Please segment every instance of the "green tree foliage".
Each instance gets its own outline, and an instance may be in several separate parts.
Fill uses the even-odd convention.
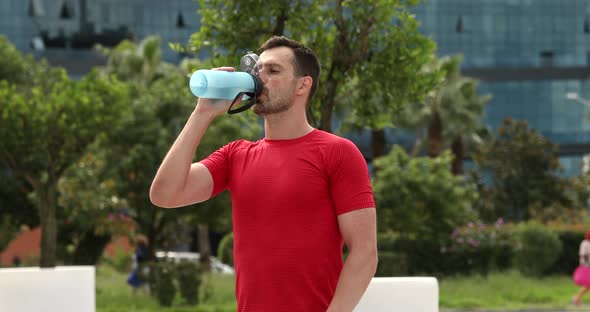
[[[88,146],[100,133],[109,129],[115,124],[126,99],[126,88],[115,80],[101,77],[95,72],[91,72],[79,81],[71,81],[63,69],[48,67],[45,62],[36,62],[31,59],[12,53],[13,49],[5,46],[10,44],[2,40],[0,51],[9,52],[8,56],[0,55],[1,60],[12,56],[14,63],[24,66],[24,71],[34,74],[24,82],[17,80],[0,80],[0,134],[0,162],[11,170],[15,176],[23,179],[34,191],[42,229],[41,256],[41,266],[50,267],[56,265],[56,239],[57,229],[56,218],[58,193],[57,184],[65,170],[82,156]]]
[[[404,237],[411,239],[419,238],[423,240],[429,240],[445,244],[454,228],[465,223],[473,217],[472,206],[477,197],[474,185],[466,180],[461,176],[453,176],[448,169],[452,160],[450,153],[446,152],[437,158],[419,157],[409,157],[401,147],[396,146],[389,154],[373,162],[379,168],[374,183],[375,196],[378,200],[379,212],[379,225],[380,231],[393,231]]]
[[[519,229],[517,235],[517,244],[515,252],[514,261],[516,268],[525,275],[537,277],[542,276],[554,263],[559,257],[562,247],[562,243],[559,238],[557,233],[538,223],[531,222],[522,224]]]
[[[35,78],[35,72],[31,70],[30,64],[35,62],[31,55],[24,56],[17,50],[15,46],[10,43],[4,36],[0,35],[0,55],[2,56],[0,59],[0,80],[6,80],[21,85]]]
[[[571,200],[565,195],[566,182],[558,176],[559,163],[556,153],[556,146],[547,139],[529,127],[525,121],[506,119],[498,131],[497,136],[492,143],[484,147],[476,154],[474,159],[484,174],[490,174],[491,182],[487,185],[481,184],[482,192],[490,205],[479,205],[479,210],[482,217],[487,220],[494,220],[500,217],[516,221],[529,220],[532,213],[538,213],[548,207],[558,205],[570,206]]]
[[[129,42],[124,42],[111,50],[101,49],[108,57],[107,65],[100,69],[103,73],[114,76],[126,82],[132,90],[132,100],[129,104],[131,113],[124,118],[122,127],[115,130],[111,136],[101,141],[101,146],[108,151],[106,155],[108,162],[112,164],[109,168],[116,181],[115,185],[116,193],[122,198],[126,199],[139,232],[146,233],[151,243],[149,248],[175,248],[179,231],[189,226],[199,226],[206,229],[210,224],[221,230],[228,230],[231,217],[231,204],[226,193],[213,199],[196,205],[192,208],[176,209],[161,209],[153,206],[149,200],[149,191],[152,180],[163,158],[185,123],[195,106],[196,100],[188,90],[188,78],[193,71],[201,66],[199,60],[185,60],[178,66],[164,62],[160,58],[161,40],[156,37],[148,37],[137,45]],[[201,160],[212,152],[234,139],[242,138],[253,139],[261,132],[253,113],[219,117],[210,127],[201,142],[195,156],[195,161]],[[206,245],[200,247],[210,250]]]
[[[97,263],[106,245],[117,235],[127,235],[132,227],[131,221],[126,215],[122,213],[127,206],[125,200],[115,195],[115,180],[111,177],[104,177],[107,165],[104,157],[101,157],[104,152],[98,149],[94,143],[82,158],[68,169],[58,183],[60,196],[58,202],[61,209],[58,213],[58,238],[60,243],[58,247],[58,254],[60,259],[69,264],[86,265],[93,265]]]
[[[3,250],[11,240],[17,236],[22,226],[26,226],[31,228],[39,225],[39,217],[36,208],[28,199],[27,194],[30,190],[25,182],[0,169],[0,198],[0,250]]]
[[[421,102],[416,102],[406,106],[399,117],[399,124],[403,127],[416,129],[427,128],[426,153],[431,157],[436,157],[441,154],[446,146],[451,146],[454,157],[452,169],[453,173],[458,174],[462,173],[462,164],[465,153],[464,140],[473,143],[481,143],[482,139],[479,134],[483,128],[482,118],[485,105],[492,96],[487,95],[481,97],[477,93],[477,81],[472,78],[462,76],[460,72],[460,63],[463,58],[459,55],[438,59],[430,66],[440,68],[444,73],[444,81],[436,88]]]
[[[286,0],[269,2],[257,0],[200,0],[201,29],[191,37],[191,50],[196,51],[208,50],[213,57],[212,65],[236,65],[240,55],[249,50],[254,50],[272,35],[284,35],[304,43],[314,50],[322,62],[322,74],[319,87],[308,116],[312,124],[317,124],[320,129],[332,132],[334,112],[337,108],[350,113],[350,123],[380,131],[372,137],[384,138],[383,129],[391,124],[392,114],[396,113],[403,104],[421,99],[439,81],[439,74],[425,66],[431,62],[435,47],[434,42],[418,33],[418,23],[408,9],[420,1],[414,0],[347,1],[343,0],[299,1]],[[385,140],[379,140],[376,154],[383,155]]]
[[[20,92],[13,86],[0,82],[2,102],[8,103],[2,107],[2,124],[7,125],[2,134],[3,138],[1,158],[14,174],[26,180],[35,192],[36,204],[40,213],[40,219],[43,232],[41,266],[50,266],[55,265],[57,194],[57,184],[64,171],[80,157],[86,148],[101,131],[106,131],[114,122],[124,95],[123,89],[118,89],[118,84],[114,81],[107,81],[92,74],[78,82],[70,82],[63,71],[49,69],[48,77],[55,76],[49,87],[33,87],[31,94]]]

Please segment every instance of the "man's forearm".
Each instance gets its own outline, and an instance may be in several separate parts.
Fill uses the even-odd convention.
[[[201,139],[214,117],[210,115],[200,113],[195,110],[191,115],[185,126],[175,141],[167,154],[158,170],[151,187],[150,194],[152,201],[165,201],[183,187],[189,172],[196,149]]]
[[[357,251],[351,250],[344,264],[333,299],[327,311],[328,312],[352,312],[354,308],[360,300],[375,273],[377,265],[377,254],[376,250],[365,251],[361,250]]]

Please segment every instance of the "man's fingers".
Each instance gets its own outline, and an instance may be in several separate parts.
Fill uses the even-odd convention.
[[[218,68],[213,68],[213,70],[218,70],[227,71],[234,72],[235,70],[235,68],[233,67],[216,67]]]

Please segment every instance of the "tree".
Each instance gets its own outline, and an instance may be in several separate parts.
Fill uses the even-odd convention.
[[[113,236],[128,235],[133,227],[131,220],[125,213],[127,205],[125,200],[115,195],[115,179],[105,176],[107,164],[103,155],[104,151],[99,150],[97,144],[92,144],[88,149],[86,154],[76,163],[68,168],[58,183],[60,196],[58,202],[60,208],[58,222],[59,226],[58,237],[60,243],[57,250],[59,258],[68,264],[81,265],[95,265],[99,260],[107,244],[112,240]]]
[[[40,266],[51,267],[56,264],[56,241],[57,229],[56,218],[58,194],[57,185],[65,170],[82,156],[87,146],[94,141],[96,137],[113,126],[124,106],[126,89],[115,80],[101,77],[95,72],[91,72],[79,81],[71,81],[63,69],[50,67],[44,62],[37,62],[12,54],[15,63],[23,63],[24,68],[30,75],[30,79],[24,84],[7,80],[0,81],[0,138],[0,162],[16,176],[25,180],[34,191],[42,229],[41,255]],[[2,47],[0,51],[10,51],[10,48]],[[6,59],[3,54],[0,59]]]
[[[344,105],[354,114],[353,123],[374,129],[373,137],[379,145],[374,150],[384,150],[384,128],[391,125],[391,117],[405,103],[418,100],[439,81],[438,72],[425,70],[433,57],[435,45],[433,41],[419,34],[417,21],[407,8],[420,2],[415,0],[348,1],[344,0],[302,1],[276,1],[269,3],[258,0],[200,0],[201,29],[191,37],[191,51],[209,50],[213,64],[235,64],[241,53],[255,49],[272,35],[286,35],[313,48],[323,64],[320,85],[308,115],[311,123],[328,132],[332,132],[334,111],[338,105]],[[383,152],[375,152],[376,156]]]
[[[460,72],[460,65],[462,58],[459,54],[437,60],[431,66],[441,68],[444,73],[444,80],[439,86],[430,92],[424,101],[416,102],[406,106],[400,115],[399,122],[401,126],[415,129],[426,128],[427,132],[426,154],[433,158],[441,154],[445,146],[450,146],[454,156],[451,171],[455,174],[462,174],[462,164],[465,154],[464,139],[469,138],[471,143],[483,141],[479,134],[483,128],[482,120],[485,104],[492,98],[488,95],[482,96],[477,95],[477,81],[472,78],[462,76]]]
[[[0,250],[3,250],[6,246],[19,233],[21,226],[34,227],[39,225],[39,217],[35,207],[27,197],[27,195],[30,191],[25,182],[12,175],[8,172],[4,174],[0,172]]]
[[[475,185],[461,176],[453,176],[448,169],[452,158],[449,152],[445,152],[437,158],[421,157],[410,157],[400,146],[395,146],[389,154],[374,161],[375,166],[379,167],[374,183],[375,196],[378,200],[378,206],[380,207],[379,224],[381,231],[393,231],[408,239],[421,239],[441,243],[445,243],[454,228],[465,223],[473,216],[473,206],[477,197]]]
[[[111,50],[103,49],[109,58],[105,67],[101,69],[103,73],[114,75],[131,86],[133,100],[129,104],[132,113],[126,117],[121,127],[102,143],[104,150],[108,148],[107,159],[112,165],[110,171],[117,181],[115,189],[119,196],[126,199],[139,231],[147,235],[150,241],[150,248],[174,248],[180,230],[187,230],[187,226],[198,226],[200,231],[202,259],[208,260],[207,253],[211,251],[207,234],[209,224],[226,227],[229,222],[231,205],[225,196],[220,196],[191,208],[177,209],[160,209],[151,204],[149,197],[150,184],[163,158],[195,106],[196,100],[188,90],[188,76],[197,68],[203,66],[199,60],[185,60],[178,66],[164,62],[159,58],[160,39],[156,37],[148,37],[137,45],[129,42],[125,42]],[[218,117],[209,128],[199,146],[195,160],[199,160],[233,139],[242,138],[254,138],[261,131],[252,113]]]
[[[22,55],[18,49],[13,45],[2,35],[0,35],[0,54],[3,58],[0,58],[0,80],[6,80],[16,84],[23,84],[35,78],[35,72],[29,71],[30,64],[34,63],[33,57],[31,55],[25,56]]]
[[[558,176],[559,163],[556,153],[556,146],[533,129],[529,129],[527,122],[514,120],[508,118],[498,130],[497,136],[492,143],[476,153],[474,159],[484,174],[490,174],[490,181],[489,185],[482,184],[483,192],[489,192],[493,204],[492,211],[482,211],[487,220],[502,217],[510,220],[519,221],[529,220],[533,210],[542,210],[551,206],[560,204],[568,207],[571,202],[564,192],[565,188],[565,181]]]

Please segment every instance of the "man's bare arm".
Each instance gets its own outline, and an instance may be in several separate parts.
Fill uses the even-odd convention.
[[[349,252],[342,270],[333,299],[327,311],[330,312],[352,312],[354,308],[358,303],[363,295],[376,271],[377,263],[376,212],[374,208],[366,208],[342,214],[338,218],[339,225],[344,241],[347,246]]]
[[[150,189],[150,200],[154,205],[166,208],[180,207],[206,200],[210,197],[213,187],[213,180],[211,174],[205,166],[199,163],[192,163],[197,148],[206,130],[214,119],[225,112],[231,104],[231,101],[221,100],[210,100],[200,98],[195,108],[184,127],[165,157],[155,176]],[[235,71],[234,67],[220,67],[213,70]]]
[[[201,139],[214,116],[206,114],[202,114],[195,110],[191,115],[184,128],[177,138],[162,162],[152,183],[150,190],[150,199],[154,205],[166,208],[178,207],[206,200],[211,193],[213,186],[213,181],[211,175],[205,166],[199,163],[192,164],[193,157],[199,144]]]

